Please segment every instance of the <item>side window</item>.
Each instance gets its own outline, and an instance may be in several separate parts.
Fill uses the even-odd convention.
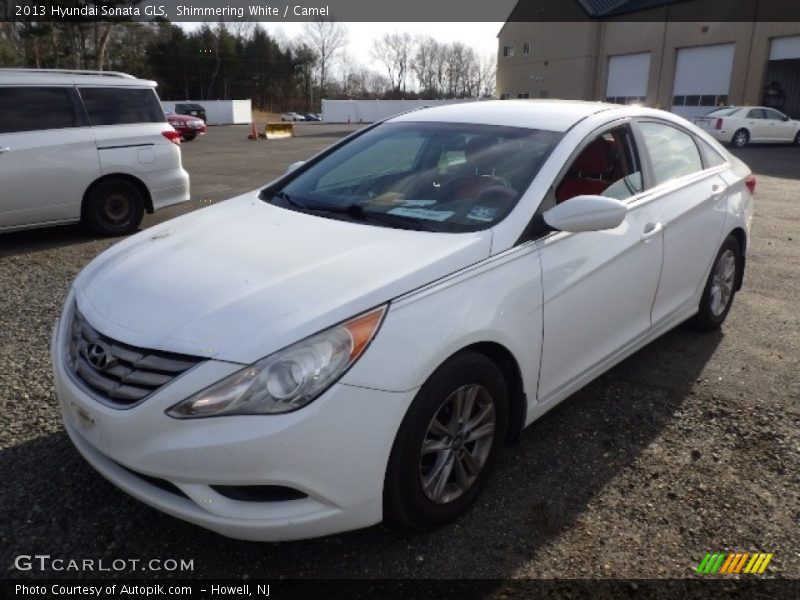
[[[772,120],[783,121],[785,120],[785,116],[777,110],[771,109],[764,109],[764,113],[765,112],[768,119]]]
[[[79,90],[92,125],[106,125],[166,122],[163,112],[154,90],[148,89],[117,87],[110,88],[92,87],[84,87]]]
[[[706,168],[710,168],[724,164],[724,163],[728,161],[707,143],[699,139],[695,139],[696,142],[701,151]]]
[[[764,109],[751,109],[748,113],[746,118],[751,119],[767,119]]]
[[[622,200],[642,191],[642,180],[639,160],[630,130],[626,125],[608,131],[592,140],[573,161],[563,178],[556,187],[556,202],[560,203],[580,195],[602,195]]]
[[[0,87],[0,133],[8,133],[28,131],[70,128],[76,126],[76,121],[69,95],[68,89],[60,87]]]
[[[696,172],[703,170],[703,166],[698,148],[691,135],[669,125],[652,122],[641,122],[639,126],[652,163],[656,185]]]

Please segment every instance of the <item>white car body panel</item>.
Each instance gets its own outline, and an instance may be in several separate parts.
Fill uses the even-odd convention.
[[[504,102],[458,105],[411,113],[392,119],[516,124],[527,115],[534,127],[549,122],[567,132],[509,215],[493,227],[472,233],[453,234],[391,229],[312,216],[266,204],[254,192],[156,226],[116,245],[95,259],[77,278],[53,337],[52,353],[57,391],[68,432],[79,450],[98,471],[132,495],[168,513],[229,536],[265,540],[306,538],[369,525],[382,520],[383,480],[395,435],[419,388],[447,358],[468,347],[490,348],[509,354],[519,372],[520,425],[526,425],[610,367],[693,314],[721,240],[737,228],[748,238],[752,216],[752,197],[743,184],[750,171],[702,130],[662,111],[590,103]],[[625,222],[612,230],[575,233],[555,232],[520,242],[520,237],[577,146],[604,126],[638,118],[656,119],[679,126],[707,142],[727,161],[722,165],[646,190],[628,199]],[[378,332],[361,358],[327,391],[304,408],[287,414],[176,420],[164,414],[167,409],[252,362],[369,309],[388,303],[389,307]],[[73,301],[91,326],[107,336],[138,347],[210,358],[128,410],[115,409],[94,398],[65,367],[64,351]],[[306,499],[280,503],[247,503],[220,496],[209,485],[284,485],[309,494]],[[163,491],[125,469],[165,480],[178,487],[186,497]]]
[[[102,173],[94,137],[89,127],[57,130],[31,131],[0,134],[0,148],[9,148],[0,155],[0,178],[3,188],[3,200],[0,204],[0,230],[23,227],[35,223],[78,220],[80,216],[80,201],[84,192]],[[75,201],[76,193],[80,198]]]

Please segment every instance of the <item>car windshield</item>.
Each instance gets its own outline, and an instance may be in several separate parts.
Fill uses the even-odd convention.
[[[711,117],[720,117],[729,116],[735,113],[741,109],[741,107],[722,107],[712,111],[705,114],[704,116]]]
[[[265,189],[261,198],[283,207],[328,217],[363,222],[372,225],[451,232],[465,232],[488,228],[500,221],[510,212],[563,134],[556,132],[523,128],[453,123],[384,123],[360,135],[302,170],[286,184]]]

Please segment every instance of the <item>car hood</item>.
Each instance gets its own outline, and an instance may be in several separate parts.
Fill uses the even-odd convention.
[[[488,257],[491,245],[491,231],[456,234],[391,229],[312,216],[266,204],[253,192],[153,227],[118,244],[96,258],[76,279],[74,287],[77,306],[93,326],[111,338],[140,347],[204,356],[247,364],[316,332]]]

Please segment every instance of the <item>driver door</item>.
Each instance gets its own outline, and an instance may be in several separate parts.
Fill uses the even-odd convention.
[[[647,203],[640,201],[643,195],[641,162],[629,124],[622,124],[594,133],[586,139],[553,189],[549,203],[569,202],[572,197],[583,194],[606,195],[628,202],[629,207],[625,221],[613,230],[573,233],[555,232],[544,238],[541,249],[544,296],[541,371],[538,397],[540,402],[563,398],[595,376],[619,353],[649,331],[651,324],[650,315],[659,280],[663,251],[661,226],[655,220]]]

